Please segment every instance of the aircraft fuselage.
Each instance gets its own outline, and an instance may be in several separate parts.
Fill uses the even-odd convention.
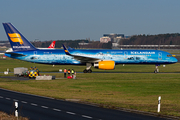
[[[97,58],[104,61],[105,60],[110,60],[115,61],[115,64],[169,64],[176,63],[177,61],[177,59],[173,57],[172,56],[172,55],[167,52],[158,50],[99,50],[86,50],[76,49],[74,50],[69,50],[70,53],[74,55],[78,55],[86,57]],[[22,54],[26,56],[21,56],[13,55],[6,53],[5,55],[12,58],[17,59],[18,59],[30,62],[48,64],[55,64],[53,65],[60,64],[75,64],[73,65],[86,64],[84,63],[79,61],[70,56],[66,55],[62,49],[43,50],[37,49],[38,50],[28,51],[18,51],[13,53],[15,53]]]

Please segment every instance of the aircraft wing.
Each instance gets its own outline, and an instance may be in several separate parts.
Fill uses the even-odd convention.
[[[69,56],[75,57],[73,58],[82,62],[94,62],[101,61],[101,59],[88,57],[83,56],[73,55],[72,54]]]
[[[10,52],[5,52],[5,54],[10,54],[12,56],[18,57],[23,56],[27,56],[22,54]]]
[[[67,48],[62,44],[65,52],[67,56],[68,55],[74,57],[74,59],[75,59],[82,62],[96,62],[101,61],[101,59],[89,57],[77,55],[70,54]]]

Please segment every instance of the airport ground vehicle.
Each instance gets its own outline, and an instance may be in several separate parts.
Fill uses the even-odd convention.
[[[28,68],[20,67],[16,67],[18,68],[14,68],[14,75],[18,77],[23,77],[36,78],[36,76],[39,76],[39,70],[35,67],[33,68],[32,66],[28,71]]]
[[[18,68],[14,68],[14,75],[18,77],[19,77],[23,76],[27,74],[26,72],[28,71],[28,68],[20,67],[16,67]]]
[[[36,78],[36,76],[39,76],[39,72],[36,70],[30,70],[29,73],[29,78]]]
[[[39,72],[38,68],[34,67],[31,67],[29,71],[29,73],[28,77],[31,78],[36,78],[36,76],[39,76]]]

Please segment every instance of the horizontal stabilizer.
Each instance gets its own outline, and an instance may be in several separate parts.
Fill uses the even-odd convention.
[[[9,57],[9,54],[12,58],[12,56],[16,57],[25,56],[27,56],[22,54],[10,52],[6,52],[5,55]]]

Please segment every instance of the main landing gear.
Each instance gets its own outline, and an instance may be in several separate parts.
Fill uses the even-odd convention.
[[[92,64],[90,63],[86,63],[86,69],[82,72],[87,73],[91,73],[93,71],[90,69],[92,66]]]
[[[157,67],[161,65],[160,64],[156,64],[155,70],[154,73],[159,73],[159,68]]]
[[[91,69],[87,70],[86,69],[82,72],[87,73],[91,73],[93,71]]]

